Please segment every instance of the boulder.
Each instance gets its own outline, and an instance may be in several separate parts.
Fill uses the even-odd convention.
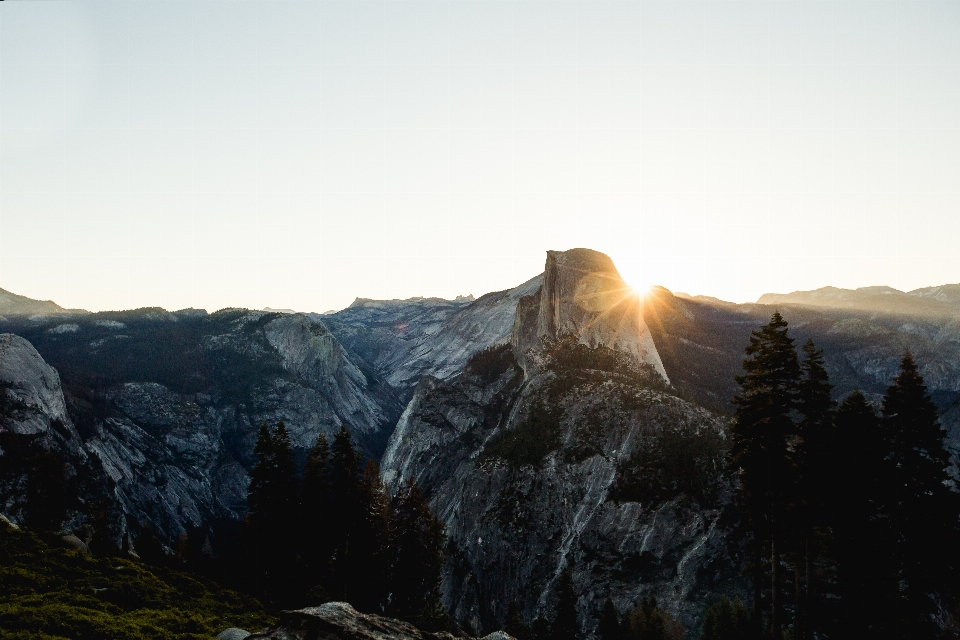
[[[346,602],[330,602],[319,606],[291,611],[282,611],[279,625],[269,630],[248,636],[250,640],[261,638],[268,638],[274,640],[452,640],[456,637],[446,632],[431,633],[420,630],[409,623],[386,617],[358,612]],[[499,632],[488,636],[483,640],[514,640],[509,635]]]

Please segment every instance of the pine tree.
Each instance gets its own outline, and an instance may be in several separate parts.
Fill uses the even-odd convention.
[[[742,603],[739,598],[732,601],[726,596],[721,596],[719,600],[709,607],[704,616],[700,640],[744,640],[750,637],[750,626],[749,613]]]
[[[404,482],[395,499],[395,510],[396,514],[392,572],[391,609],[396,616],[427,623],[439,606],[439,588],[446,541],[445,526],[431,511],[423,494],[412,482]]]
[[[612,598],[608,596],[604,603],[600,616],[598,624],[598,634],[602,640],[622,640],[622,632],[620,620]]]
[[[732,455],[734,467],[738,468],[742,500],[749,514],[754,534],[754,615],[758,625],[763,578],[760,551],[764,537],[769,538],[771,550],[771,625],[774,637],[779,637],[781,628],[780,575],[780,543],[782,523],[776,515],[785,511],[792,478],[788,453],[788,442],[797,435],[792,415],[796,405],[800,380],[800,368],[792,339],[788,335],[788,324],[776,311],[768,324],[752,332],[743,365],[745,374],[736,378],[742,392],[733,400],[738,410],[732,432]]]
[[[388,596],[388,556],[392,525],[392,513],[389,500],[376,463],[371,459],[365,467],[361,480],[359,494],[360,517],[348,550],[348,599],[360,611],[381,613]]]
[[[571,571],[566,567],[560,574],[557,583],[557,593],[558,601],[552,626],[553,638],[557,640],[576,640],[581,637],[577,609],[577,596],[574,589]]]
[[[255,528],[259,527],[261,520],[265,519],[272,508],[270,491],[275,468],[275,452],[274,441],[266,422],[262,421],[254,451],[257,461],[254,467],[249,473],[250,481],[248,487],[248,513],[251,523]]]
[[[327,512],[330,505],[330,474],[329,447],[324,433],[320,431],[315,444],[308,454],[301,485],[300,509],[301,513],[297,527],[300,532],[299,538],[308,577],[312,587],[325,584],[329,580],[327,562],[331,553],[329,543],[329,528],[335,525]]]
[[[956,495],[947,488],[950,479],[947,473],[949,458],[943,444],[944,432],[939,422],[937,410],[931,399],[915,362],[908,351],[901,361],[898,375],[887,390],[883,403],[883,428],[891,448],[890,458],[894,471],[895,486],[889,508],[893,529],[897,534],[895,547],[902,587],[901,597],[903,617],[899,631],[902,637],[918,637],[936,632],[932,617],[937,613],[936,603],[930,596],[937,591],[951,587],[955,580],[958,512]]]
[[[361,514],[359,503],[360,480],[359,457],[353,446],[351,434],[343,425],[335,437],[331,448],[330,467],[330,500],[329,519],[337,525],[328,529],[332,577],[328,590],[333,597],[342,599],[346,597],[350,572],[348,557],[351,540],[357,529]]]
[[[37,446],[31,457],[28,475],[25,521],[28,527],[57,532],[66,516],[69,500],[69,493],[65,479],[66,466],[62,458],[55,453]]]
[[[892,543],[890,523],[885,511],[889,492],[888,482],[893,470],[888,459],[888,448],[877,414],[858,389],[844,399],[836,412],[835,421],[836,463],[831,489],[834,495],[833,528],[841,607],[839,624],[842,637],[882,637],[891,630],[895,622],[890,616],[896,610],[897,570],[892,557]]]
[[[815,578],[812,569],[815,546],[812,542],[815,526],[827,526],[831,523],[829,515],[833,494],[830,490],[833,468],[833,416],[835,404],[831,397],[831,385],[824,364],[823,351],[815,346],[811,338],[802,347],[804,357],[800,364],[802,375],[798,389],[797,409],[801,417],[798,427],[798,437],[795,447],[795,487],[789,502],[793,517],[791,542],[794,547],[795,624],[794,635],[799,640],[807,637],[807,625],[816,612],[812,586]]]

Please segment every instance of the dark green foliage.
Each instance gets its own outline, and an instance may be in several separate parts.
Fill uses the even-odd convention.
[[[558,408],[546,406],[542,398],[538,397],[531,402],[525,419],[512,429],[499,431],[489,442],[482,453],[482,458],[502,458],[515,467],[526,465],[539,465],[546,455],[560,447],[562,411]]]
[[[30,527],[45,530],[58,531],[65,517],[70,498],[66,482],[67,469],[63,459],[55,452],[45,450],[37,453],[32,461],[27,488],[27,506],[25,523]]]
[[[685,634],[682,625],[668,614],[661,611],[655,598],[651,597],[644,597],[643,601],[636,607],[625,614],[623,622],[625,640],[682,640]]]
[[[574,590],[572,575],[569,569],[564,569],[559,576],[557,583],[557,599],[556,612],[552,625],[552,637],[556,640],[576,640],[581,637],[580,628],[577,612],[577,596]]]
[[[929,594],[954,587],[958,544],[957,515],[960,510],[956,494],[947,487],[950,480],[947,472],[949,457],[943,446],[944,433],[922,377],[911,355],[907,352],[902,359],[899,372],[884,397],[882,428],[890,449],[889,460],[894,485],[887,500],[891,528],[896,534],[889,552],[898,560],[898,575],[900,582],[898,636],[905,638],[929,634],[935,631],[933,616],[937,614],[938,606]]]
[[[802,378],[800,382],[797,407],[800,414],[798,429],[799,440],[796,447],[799,486],[794,498],[796,505],[804,509],[811,519],[810,523],[823,523],[830,506],[834,443],[833,415],[835,404],[831,397],[832,386],[824,366],[823,351],[815,346],[811,339],[803,345],[804,358],[801,362]]]
[[[761,548],[765,540],[769,540],[771,576],[771,634],[779,638],[782,622],[781,577],[781,555],[785,514],[793,503],[795,472],[788,446],[797,437],[793,415],[798,399],[801,371],[793,341],[788,335],[787,322],[775,311],[769,323],[751,333],[750,343],[745,350],[747,357],[743,362],[744,375],[735,378],[742,391],[733,399],[737,409],[735,422],[731,431],[732,441],[731,453],[733,468],[738,469],[741,503],[753,532],[754,562],[754,615],[758,625],[761,621],[759,610],[764,573],[760,560]]]
[[[410,483],[404,483],[395,499],[395,533],[393,549],[391,613],[427,627],[437,627],[436,617],[439,607],[439,590],[446,540],[445,526],[430,510],[425,497],[418,487]]]
[[[152,568],[120,558],[93,558],[68,548],[55,536],[42,536],[26,531],[16,531],[0,523],[0,640],[69,638],[75,640],[208,639],[230,625],[254,630],[266,627],[272,622],[258,602],[189,575],[163,569]]]
[[[492,382],[508,371],[512,367],[517,364],[510,344],[492,346],[477,352],[470,357],[465,368],[468,373],[477,376],[485,384]]]
[[[723,473],[727,449],[726,442],[718,432],[708,426],[697,429],[681,426],[650,429],[642,438],[629,458],[618,466],[616,481],[610,492],[610,499],[619,502],[640,502],[652,508],[682,495],[704,507],[715,502]]]
[[[0,432],[0,450],[4,451],[0,468],[0,485],[6,488],[5,493],[10,493],[10,504],[6,507],[7,513],[21,512],[27,525],[34,528],[52,531],[58,531],[70,508],[77,505],[76,489],[67,478],[69,470],[62,457],[58,452],[44,448],[38,435],[22,435],[9,432]],[[4,410],[12,410],[8,400],[6,407],[0,407],[0,421],[5,415]],[[7,398],[1,388],[0,398]]]
[[[330,478],[329,447],[325,436],[321,431],[315,444],[308,454],[301,485],[300,512],[298,522],[298,529],[301,533],[300,543],[303,550],[304,560],[308,573],[313,579],[307,581],[320,584],[329,578],[327,562],[331,551],[329,531],[334,524],[330,519],[327,512],[330,505]]]
[[[505,621],[503,627],[504,631],[518,640],[529,640],[530,631],[524,623],[517,605],[515,602],[511,602],[508,607]]]
[[[893,628],[895,621],[892,616],[896,610],[895,595],[898,589],[897,569],[890,551],[892,544],[890,524],[886,511],[891,471],[887,454],[887,445],[878,417],[861,392],[855,391],[842,401],[836,413],[836,459],[844,462],[835,467],[833,489],[834,498],[833,525],[836,558],[839,566],[838,587],[842,609],[838,623],[840,633],[847,637],[879,637]]]
[[[247,520],[249,524],[247,546],[250,551],[250,560],[256,576],[252,583],[255,593],[266,601],[274,603],[288,601],[301,587],[294,578],[296,561],[295,546],[292,542],[299,490],[290,439],[282,420],[272,433],[264,422],[261,426],[255,450],[257,463],[250,474],[251,479],[248,491],[249,514]]]
[[[701,640],[745,640],[751,637],[751,627],[750,614],[739,598],[732,601],[724,595],[707,609],[704,617],[701,634]]]
[[[346,560],[346,573],[347,599],[360,611],[380,613],[389,595],[389,574],[390,546],[393,522],[390,501],[380,477],[380,473],[376,463],[370,460],[363,471],[358,494],[361,509],[355,530],[350,537]]]
[[[797,399],[801,371],[792,339],[788,335],[787,322],[776,312],[770,322],[752,333],[743,366],[745,374],[736,378],[742,392],[733,400],[738,410],[732,433],[732,456],[735,467],[740,469],[740,480],[746,504],[756,519],[783,508],[791,473],[787,464],[787,442],[795,431],[792,415]]]
[[[619,616],[614,604],[612,598],[608,596],[601,611],[597,629],[600,640],[623,640],[624,632],[622,628]]]

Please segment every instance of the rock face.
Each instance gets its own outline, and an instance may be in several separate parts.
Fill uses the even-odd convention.
[[[57,445],[97,461],[125,518],[117,526],[146,522],[166,540],[173,541],[186,529],[217,538],[207,525],[214,520],[238,520],[246,511],[247,472],[255,462],[252,452],[260,422],[286,421],[296,451],[308,450],[322,431],[330,439],[344,424],[361,448],[378,458],[402,408],[393,391],[372,372],[355,364],[363,361],[345,349],[320,321],[303,315],[226,310],[213,315],[195,311],[168,313],[160,309],[73,317],[71,332],[51,331],[48,323],[25,319],[17,328],[32,339],[61,375],[23,337],[7,335],[0,339],[0,376],[12,385],[5,392],[17,403],[6,423],[17,433],[34,433],[56,427],[70,436]]]
[[[438,640],[444,639],[451,640],[455,637],[448,633],[430,633],[422,631],[408,623],[382,616],[360,613],[344,602],[330,602],[320,606],[291,611],[282,611],[279,625],[269,631],[248,636],[251,640],[261,638],[279,640]],[[502,632],[496,637],[489,640],[515,640],[510,636]]]
[[[445,379],[458,373],[472,354],[487,347],[510,340],[516,309],[521,298],[535,293],[542,283],[542,276],[537,276],[513,289],[486,294],[478,299],[459,298],[455,301],[417,298],[404,301],[374,301],[359,299],[347,309],[323,318],[337,338],[346,346],[363,357],[370,366],[407,401],[419,381],[425,374]]]
[[[650,365],[666,380],[667,375],[642,315],[639,295],[623,281],[611,259],[604,254],[588,249],[574,249],[563,252],[548,251],[537,310],[536,336],[554,338],[569,335],[577,336],[580,343],[592,347],[603,346],[630,354],[637,362]],[[539,346],[525,338],[533,331],[524,332],[521,324],[513,339],[515,345],[522,350]]]
[[[22,435],[47,433],[55,422],[64,425],[70,423],[58,373],[54,368],[50,367],[28,341],[16,334],[0,334],[0,384],[11,409],[10,413],[0,428]]]
[[[607,594],[623,612],[651,593],[688,624],[701,614],[703,592],[717,588],[738,589],[737,559],[729,554],[718,522],[731,494],[718,468],[726,441],[724,423],[707,411],[672,395],[651,338],[634,301],[625,301],[622,283],[606,256],[582,250],[549,255],[542,289],[521,299],[517,307],[511,341],[487,360],[471,360],[461,373],[447,381],[425,376],[418,385],[391,438],[381,464],[384,480],[391,489],[410,479],[432,496],[431,507],[446,524],[454,552],[443,577],[442,598],[454,617],[484,631],[502,626],[509,603],[517,603],[527,624],[540,614],[553,615],[556,582],[563,568],[572,570],[582,628],[591,632]],[[712,490],[694,495],[677,477],[660,493],[644,493],[629,473],[649,450],[662,453],[664,466],[685,447],[699,450],[694,470]]]

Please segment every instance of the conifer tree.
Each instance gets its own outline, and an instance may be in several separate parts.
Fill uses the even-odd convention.
[[[313,586],[324,583],[328,580],[326,561],[330,556],[329,539],[329,528],[333,523],[327,512],[330,502],[330,474],[329,447],[324,433],[320,432],[314,445],[308,454],[301,485],[299,536],[308,575]]]
[[[800,364],[802,375],[798,388],[797,410],[800,414],[794,462],[796,484],[789,505],[793,515],[792,540],[795,560],[794,564],[795,608],[794,636],[799,640],[807,638],[808,617],[812,618],[815,601],[811,594],[815,577],[812,570],[815,545],[810,543],[816,526],[826,526],[830,524],[829,512],[833,494],[830,489],[833,470],[833,415],[835,404],[831,397],[831,385],[824,364],[823,351],[815,346],[811,338],[801,347],[805,355]]]
[[[62,458],[54,452],[36,446],[31,456],[27,487],[27,496],[25,522],[29,527],[57,532],[66,516],[69,500],[69,493],[65,479],[66,467]]]
[[[622,633],[620,619],[612,599],[609,595],[603,605],[598,623],[598,634],[602,640],[622,640]]]
[[[838,563],[838,586],[841,606],[839,630],[842,637],[880,637],[891,630],[895,622],[891,615],[896,610],[897,570],[891,554],[892,542],[890,523],[885,511],[889,488],[888,480],[893,471],[888,458],[888,448],[877,414],[860,391],[856,390],[842,401],[835,415],[836,466],[831,490],[834,494],[833,529],[836,558]]]
[[[708,608],[704,616],[700,640],[744,640],[750,637],[750,626],[749,613],[738,598],[732,601],[725,595]]]
[[[742,500],[749,514],[754,535],[754,614],[758,624],[763,577],[760,550],[765,537],[771,541],[771,625],[773,636],[779,637],[781,628],[780,575],[780,541],[782,524],[775,515],[785,511],[792,477],[787,447],[796,432],[792,414],[796,405],[800,378],[800,368],[792,338],[788,337],[788,324],[776,311],[768,324],[752,332],[743,365],[745,374],[736,378],[742,390],[734,400],[737,409],[736,420],[732,430],[732,454],[734,468],[738,468]]]
[[[933,617],[938,609],[932,595],[953,585],[955,580],[958,512],[956,495],[947,488],[950,479],[947,473],[949,458],[943,444],[944,432],[939,422],[938,414],[911,354],[907,352],[901,361],[898,375],[887,390],[883,403],[883,428],[891,448],[890,458],[895,484],[889,506],[892,527],[897,534],[894,555],[898,558],[903,618],[899,630],[902,637],[920,637],[934,632]]]
[[[262,421],[259,431],[257,442],[254,449],[254,454],[257,458],[256,464],[249,474],[250,478],[248,489],[248,517],[254,529],[259,528],[261,521],[265,520],[272,506],[270,494],[276,459],[274,441],[266,422]]]
[[[439,607],[439,588],[446,541],[445,526],[431,511],[423,494],[417,486],[408,481],[400,489],[395,499],[395,510],[396,514],[392,572],[391,609],[395,615],[408,619],[429,622],[428,618],[434,616]]]
[[[359,505],[360,480],[359,473],[359,457],[353,446],[351,434],[344,425],[335,436],[331,449],[330,466],[330,502],[329,519],[337,525],[328,529],[331,558],[332,577],[329,591],[334,598],[346,598],[350,569],[348,555],[352,537],[357,530],[362,511]]]
[[[577,596],[574,589],[571,571],[566,567],[560,574],[557,583],[557,602],[556,613],[552,624],[553,638],[557,640],[575,640],[581,637],[577,611]]]
[[[361,513],[348,550],[348,598],[358,610],[380,613],[388,595],[389,546],[392,530],[392,514],[389,500],[376,463],[371,459],[367,464],[362,475],[358,496]]]

